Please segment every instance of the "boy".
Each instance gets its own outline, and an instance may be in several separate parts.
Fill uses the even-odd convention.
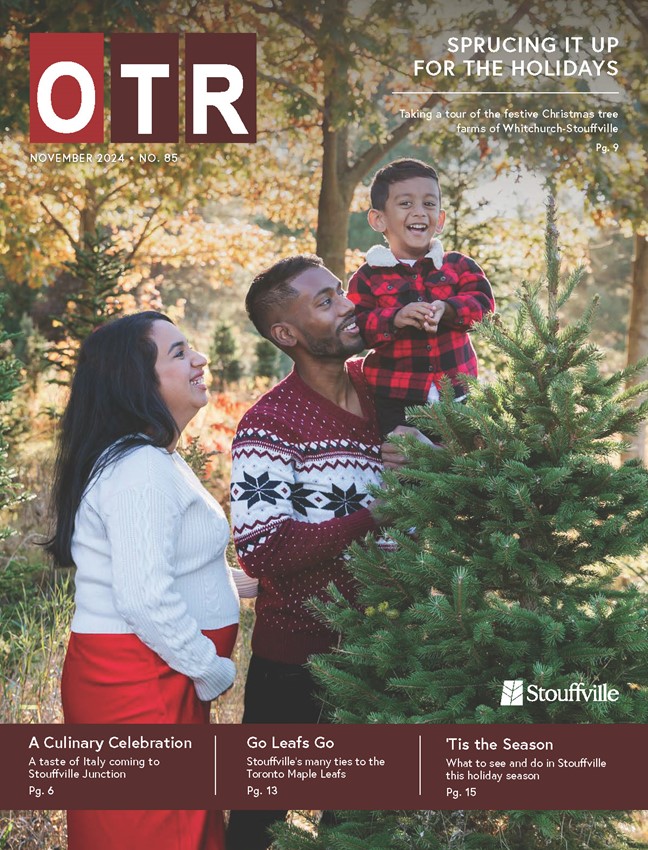
[[[457,252],[445,253],[437,235],[441,233],[445,219],[437,173],[431,166],[414,159],[399,159],[390,163],[375,174],[371,187],[371,207],[367,218],[373,230],[384,234],[389,247],[376,245],[367,252],[365,264],[350,278],[348,296],[356,306],[356,318],[365,343],[373,348],[364,361],[366,378],[373,387],[381,432],[386,435],[405,420],[405,407],[433,402],[438,401],[440,382],[444,375],[451,381],[457,400],[466,394],[464,375],[477,376],[477,359],[467,331],[495,306],[491,288],[481,269],[472,259]]]

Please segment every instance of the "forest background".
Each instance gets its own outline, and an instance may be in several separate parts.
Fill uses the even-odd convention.
[[[587,278],[571,309],[578,310],[594,292],[600,295],[595,334],[611,371],[648,355],[648,252],[645,58],[648,52],[648,14],[635,0],[540,3],[535,0],[454,3],[327,0],[306,4],[284,0],[240,0],[220,4],[183,0],[123,0],[119,3],[0,1],[0,288],[4,298],[0,326],[0,674],[3,722],[59,721],[58,679],[71,608],[70,575],[52,573],[36,543],[48,532],[47,504],[56,426],[79,341],[111,315],[151,308],[166,311],[212,361],[211,405],[194,421],[186,450],[209,487],[227,508],[230,441],[241,413],[290,367],[252,330],[242,304],[253,275],[281,256],[315,250],[343,281],[362,262],[363,252],[378,240],[367,224],[368,184],[375,169],[396,156],[416,156],[438,167],[447,215],[443,244],[471,255],[486,269],[505,319],[517,310],[519,282],[541,274],[545,189],[549,182],[557,196],[564,266],[586,265]],[[83,145],[84,151],[123,154],[123,161],[82,163],[32,162],[29,154],[66,152],[67,146],[29,145],[29,36],[31,32],[106,32],[105,62],[108,68],[111,32],[257,32],[259,141],[254,145]],[[501,94],[457,95],[452,92],[475,90],[475,81],[461,77],[427,78],[424,94],[405,100],[392,92],[412,88],[412,60],[445,57],[447,36],[466,32],[488,35],[616,36],[619,72],[609,93],[592,96],[593,81],[536,77],[513,82],[509,78],[478,80],[478,87]],[[460,133],[445,111],[491,108],[539,109],[540,104],[558,109],[617,111],[619,131],[612,140],[591,134]],[[55,814],[4,814],[0,819],[0,847],[64,847],[62,819]],[[236,722],[240,715],[242,674],[235,690],[216,708],[220,720]],[[497,355],[480,349],[481,378],[487,382],[498,368]],[[625,580],[645,582],[646,569],[642,560],[626,564]],[[245,608],[239,662],[243,673],[252,609]],[[401,115],[414,109],[441,111],[443,118],[426,121]],[[646,433],[639,433],[632,451],[646,460]],[[603,155],[596,142],[615,141],[619,149]],[[109,86],[106,91],[106,139],[109,135]],[[140,154],[156,155],[158,162],[140,162]]]

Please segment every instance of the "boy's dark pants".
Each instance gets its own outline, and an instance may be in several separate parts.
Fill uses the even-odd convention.
[[[376,395],[374,399],[379,427],[381,435],[384,438],[399,425],[407,425],[406,420],[405,411],[407,407],[417,406],[413,402]]]
[[[305,666],[271,661],[252,655],[246,682],[243,723],[322,723],[322,703],[317,698],[315,685],[309,672]],[[268,811],[232,811],[227,832],[227,850],[265,850],[272,842],[267,831],[268,827],[285,818],[286,810]]]
[[[407,425],[405,411],[407,408],[419,406],[426,406],[429,402],[415,402],[392,398],[385,396],[381,396],[377,394],[374,399],[380,432],[383,438],[384,438],[399,425]],[[454,387],[455,396],[455,400],[459,402],[465,402],[466,396],[466,390],[463,386],[458,385]],[[433,438],[434,443],[438,441],[438,438]]]

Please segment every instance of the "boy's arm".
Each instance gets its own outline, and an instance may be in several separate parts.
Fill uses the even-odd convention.
[[[272,433],[272,424],[264,421],[263,428],[255,428],[255,437],[248,439],[251,428],[242,428],[242,422],[232,447],[231,512],[234,539],[240,563],[248,574],[254,577],[288,575],[315,569],[340,556],[351,543],[377,528],[370,507],[362,507],[345,517],[335,517],[319,523],[303,521],[305,510],[300,508],[300,501],[309,497],[308,489],[295,481],[294,458],[285,442]],[[373,500],[368,495],[366,500],[373,508]]]
[[[459,254],[455,254],[456,259],[447,258],[446,263],[452,263],[458,278],[457,284],[458,292],[445,300],[446,307],[443,315],[440,320],[440,326],[462,331],[470,330],[473,324],[482,320],[485,314],[495,310],[495,302],[491,286],[479,265],[470,258]]]
[[[383,343],[392,339],[396,332],[393,322],[396,315],[402,308],[401,304],[387,308],[379,308],[368,277],[364,274],[361,267],[350,279],[348,289],[348,297],[354,303],[356,319],[361,334],[367,346],[376,347]]]

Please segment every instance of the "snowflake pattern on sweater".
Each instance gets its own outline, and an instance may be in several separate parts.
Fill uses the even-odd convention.
[[[232,447],[231,511],[234,537],[240,562],[247,573],[260,579],[252,646],[255,653],[268,659],[290,663],[304,663],[312,653],[327,651],[333,640],[333,633],[315,619],[305,601],[314,596],[322,596],[331,580],[348,597],[353,595],[354,585],[343,564],[346,547],[376,528],[368,506],[373,498],[368,491],[369,485],[379,483],[381,470],[380,441],[371,394],[365,382],[360,359],[346,363],[359,398],[364,416],[356,416],[319,395],[302,381],[295,371],[259,400],[241,419]]]

